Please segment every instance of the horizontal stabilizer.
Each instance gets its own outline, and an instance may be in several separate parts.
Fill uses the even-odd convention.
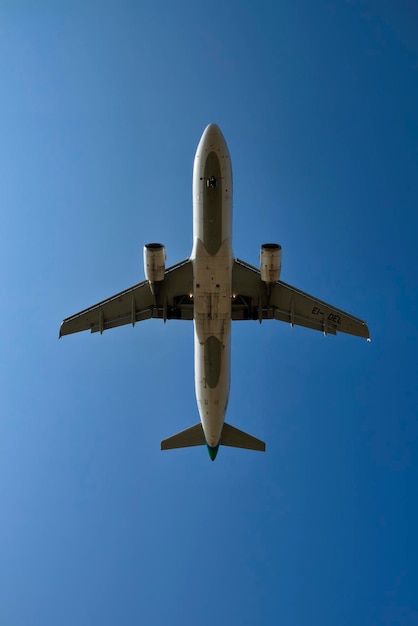
[[[161,450],[189,447],[203,445],[207,444],[206,443],[203,430],[201,422],[166,439],[161,442]]]
[[[266,451],[266,446],[264,442],[224,422],[221,438],[221,445],[240,448],[261,451]]]

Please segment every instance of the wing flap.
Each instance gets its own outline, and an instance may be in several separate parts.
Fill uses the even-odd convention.
[[[106,319],[103,323],[103,331],[121,326],[128,324],[132,324],[132,314],[130,315],[121,315],[116,318],[112,319]],[[147,308],[149,309],[134,312],[134,323],[139,322],[153,317],[153,307]],[[100,321],[90,328],[91,333],[100,332]]]
[[[337,331],[333,325],[328,325],[324,326],[323,322],[319,320],[316,321],[307,319],[294,314],[292,322],[292,314],[288,311],[283,311],[277,308],[274,308],[273,313],[273,318],[276,320],[290,323],[296,325],[303,326],[310,329],[319,331],[326,332],[326,334],[331,334],[336,335]]]

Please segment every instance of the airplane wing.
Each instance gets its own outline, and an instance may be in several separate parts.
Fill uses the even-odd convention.
[[[167,269],[156,298],[151,292],[148,281],[144,281],[127,289],[64,320],[61,325],[59,336],[87,330],[101,333],[105,330],[127,324],[135,325],[136,322],[151,318],[172,319],[193,319],[193,302],[190,296],[193,290],[193,278],[192,265],[188,259]]]
[[[366,338],[370,337],[368,328],[365,322],[339,309],[293,287],[279,280],[271,285],[270,295],[261,279],[258,269],[238,259],[233,264],[232,285],[233,292],[232,311],[232,320],[251,320],[274,319],[324,332],[324,334],[334,334],[342,332]]]

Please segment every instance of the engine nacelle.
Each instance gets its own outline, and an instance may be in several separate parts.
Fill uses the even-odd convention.
[[[279,280],[281,269],[281,264],[282,250],[280,245],[275,243],[266,243],[261,246],[260,253],[260,265],[261,281],[271,284]]]
[[[161,243],[149,243],[144,246],[144,266],[145,276],[149,283],[152,293],[155,294],[158,289],[159,284],[164,280],[165,266],[166,257],[165,248]]]

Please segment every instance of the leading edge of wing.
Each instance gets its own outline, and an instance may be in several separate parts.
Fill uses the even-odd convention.
[[[154,317],[163,317],[162,306],[158,306],[158,302],[156,298],[151,292],[148,281],[145,280],[79,312],[63,320],[60,327],[59,337],[69,334],[86,330],[93,332],[101,332],[105,330],[130,323],[133,325],[137,322]],[[163,283],[164,287],[162,291],[165,295],[166,303],[168,298],[172,301],[175,296],[179,296],[190,292],[190,280],[192,283],[192,270],[190,261],[186,259],[168,268],[165,273]]]
[[[312,296],[280,280],[273,284],[269,297],[260,277],[260,271],[255,267],[237,258],[234,265],[234,282],[233,289],[236,296],[248,296],[251,300],[253,310],[246,319],[273,319],[288,322],[292,325],[298,325],[322,331],[326,334],[334,334],[342,332],[369,339],[370,335],[366,322],[342,310]],[[236,319],[244,319],[240,317]]]

